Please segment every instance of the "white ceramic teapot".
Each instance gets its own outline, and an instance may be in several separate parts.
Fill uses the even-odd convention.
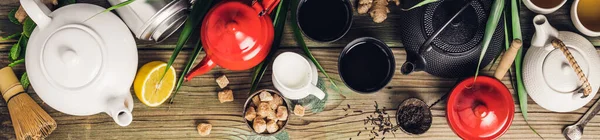
[[[23,7],[31,18],[37,25],[31,36],[27,45],[26,56],[26,69],[32,86],[43,101],[50,106],[59,111],[67,114],[83,116],[105,112],[114,119],[119,126],[128,126],[132,120],[131,112],[133,108],[133,102],[130,90],[136,71],[138,59],[135,41],[128,28],[117,16],[110,12],[100,14],[93,18],[89,18],[105,9],[99,6],[88,4],[73,4],[62,7],[52,12],[38,0],[19,0]]]
[[[526,89],[530,97],[540,106],[548,110],[558,112],[569,112],[580,108],[589,102],[596,94],[600,86],[600,58],[594,46],[584,37],[575,33],[566,31],[558,31],[549,24],[545,16],[541,15],[536,15],[533,21],[536,32],[533,37],[531,42],[531,46],[528,50],[523,62],[523,81]],[[565,56],[565,52],[569,52],[572,58],[579,67],[581,75],[589,82],[589,89],[586,89],[587,85],[582,79]],[[560,49],[556,49],[552,43],[553,40],[561,40],[566,45],[565,51]],[[584,96],[584,90],[591,91],[588,96]]]

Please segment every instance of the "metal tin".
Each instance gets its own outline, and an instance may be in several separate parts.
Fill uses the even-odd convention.
[[[189,0],[138,0],[116,10],[119,15],[138,39],[152,41],[160,42],[166,39],[181,27],[184,23],[188,14],[188,9],[190,6]],[[108,0],[111,5],[115,5],[128,0]]]

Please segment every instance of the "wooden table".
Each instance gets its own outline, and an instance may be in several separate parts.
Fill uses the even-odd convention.
[[[129,127],[119,127],[105,113],[89,116],[73,116],[61,113],[44,104],[33,91],[30,95],[58,122],[58,127],[47,139],[187,139],[191,138],[230,139],[246,139],[253,135],[244,123],[241,115],[243,103],[247,98],[250,86],[251,71],[230,71],[218,68],[207,74],[197,77],[193,81],[185,83],[176,98],[174,104],[166,104],[153,108],[145,106],[136,99],[133,113],[134,119]],[[458,79],[438,78],[423,72],[417,72],[407,76],[397,71],[392,81],[387,87],[375,94],[346,93],[345,99],[329,90],[331,94],[324,112],[316,113],[308,113],[304,117],[292,116],[286,129],[291,139],[370,139],[367,131],[357,136],[358,131],[364,130],[363,120],[374,111],[374,100],[382,107],[386,107],[388,112],[393,113],[401,101],[409,97],[418,97],[431,104],[450,91]],[[406,54],[400,41],[398,22],[404,21],[398,15],[401,11],[399,7],[391,6],[389,17],[384,23],[376,24],[366,15],[355,15],[351,31],[341,40],[328,44],[311,42],[307,40],[312,52],[329,74],[338,80],[337,59],[342,47],[355,38],[363,36],[371,36],[383,40],[393,49],[398,69],[405,60]],[[551,112],[542,108],[529,98],[528,102],[529,122],[545,139],[564,139],[561,133],[563,127],[573,123],[582,115],[597,98],[584,107],[573,112],[561,113]],[[448,126],[445,116],[445,100],[432,106],[433,122],[430,130],[423,135],[411,136],[398,131],[395,136],[387,133],[385,139],[459,139]],[[148,62],[157,60],[168,61],[177,38],[177,34],[163,43],[157,44],[150,42],[138,41],[139,62],[138,67]],[[505,139],[539,139],[527,126],[522,116],[514,93],[515,111],[513,126],[500,138]],[[18,6],[18,0],[0,0],[0,37],[21,31],[20,27],[9,22],[7,15],[10,10]],[[222,73],[227,74],[231,82],[229,87],[234,90],[235,102],[219,103],[217,97],[218,86],[213,80]],[[571,22],[568,10],[571,4],[570,0],[566,5],[556,12],[547,16],[551,24],[561,30],[576,31]],[[15,139],[14,133],[6,104],[0,101],[0,139]],[[531,21],[535,14],[523,7],[521,13],[525,45],[527,47],[534,31]],[[294,41],[290,27],[286,26],[281,48],[279,52],[290,51],[301,52]],[[600,139],[600,117],[592,120],[585,129],[584,139]],[[0,42],[0,66],[7,66],[9,49],[15,40]],[[213,130],[209,137],[201,137],[197,132],[196,127],[201,121],[213,124]],[[192,48],[187,46],[175,62],[174,66],[179,73],[187,60]],[[80,2],[97,4],[108,8],[106,0],[80,0]],[[272,88],[270,77],[261,81],[260,88]],[[513,91],[508,75],[501,81]],[[600,46],[600,38],[589,38],[596,46]],[[19,75],[25,71],[24,66],[14,68]],[[491,75],[492,71],[485,68],[484,74]],[[347,104],[352,107],[346,112]],[[264,77],[270,76],[269,70]],[[356,109],[364,112],[355,113]]]

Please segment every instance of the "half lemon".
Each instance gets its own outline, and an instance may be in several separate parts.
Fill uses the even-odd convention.
[[[170,96],[175,86],[176,82],[176,77],[175,69],[171,66],[164,76],[164,78],[160,81],[167,65],[167,63],[160,61],[154,61],[146,64],[141,67],[138,72],[134,81],[134,91],[141,102],[148,106],[155,107],[160,105],[166,101]]]

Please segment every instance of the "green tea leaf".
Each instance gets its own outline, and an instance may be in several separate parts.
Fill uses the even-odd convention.
[[[36,24],[31,18],[27,17],[23,22],[23,30],[22,34],[26,36],[26,37],[30,37],[31,33],[32,33],[36,26]]]
[[[257,88],[259,83],[267,69],[269,65],[272,60],[274,55],[277,51],[280,46],[281,40],[282,37],[286,19],[288,14],[288,10],[290,3],[291,0],[281,0],[280,3],[274,13],[272,13],[273,24],[275,29],[274,34],[273,44],[272,45],[269,53],[265,59],[258,65],[256,66],[252,75],[251,88],[250,93],[253,93],[256,89]]]
[[[504,8],[505,4],[505,0],[495,0],[493,4],[487,21],[483,39],[482,48],[477,67],[476,66],[476,71],[474,81],[476,81],[480,68],[481,63],[485,55],[494,33],[496,29],[503,12],[502,12]]]
[[[17,60],[19,57],[21,49],[19,44],[17,43],[18,44],[13,44],[13,46],[11,47],[9,55],[10,59],[15,60]]]
[[[415,5],[407,9],[402,9],[400,10],[407,11],[412,10],[412,9],[420,7],[434,2],[438,2],[440,0],[424,0]]]
[[[171,98],[170,99],[169,103],[173,103],[175,95],[179,92],[178,91],[181,87],[185,78],[185,73],[188,73],[191,68],[195,62],[196,60],[196,59],[203,48],[200,38],[199,40],[197,41],[191,56],[185,66],[182,72],[177,80],[176,86]]]
[[[58,5],[56,6],[61,7],[62,7],[67,5],[76,3],[76,0],[58,0]]]
[[[21,36],[18,42],[17,43],[19,44],[20,48],[20,57],[17,59],[21,59],[25,57],[25,55],[28,43],[29,38],[25,36]]]
[[[19,8],[14,8],[16,9],[11,10],[8,15],[8,19],[13,23],[17,25],[21,25],[21,24],[15,16],[16,12],[18,9]]]
[[[294,34],[296,41],[297,42],[299,46],[301,46],[303,51],[311,60],[316,66],[325,76],[327,78],[328,78],[331,83],[339,93],[342,93],[338,86],[335,83],[333,79],[329,76],[325,70],[316,59],[312,54],[305,43],[305,42],[299,28],[298,24],[292,24],[291,23]],[[294,0],[292,3],[292,12],[291,17],[292,23],[297,23],[296,18],[296,14],[299,2],[298,0]]]
[[[163,75],[161,78],[161,82],[164,77],[164,76],[177,57],[179,53],[183,48],[183,47],[188,41],[190,37],[194,31],[197,31],[196,27],[200,24],[206,14],[212,5],[212,0],[200,0],[202,1],[197,1],[193,6],[189,15],[182,29],[175,48],[172,55],[167,63],[167,66],[163,73]],[[187,73],[182,73],[183,76]]]
[[[20,82],[22,86],[25,90],[26,92],[30,84],[27,73],[26,71],[25,74],[24,72],[20,79]]]
[[[21,59],[17,60],[13,62],[8,65],[9,67],[13,67],[17,65],[25,62],[25,60],[24,59]]]
[[[126,6],[131,3],[135,1],[136,0],[128,0],[126,1],[125,1],[110,7],[92,16],[84,21],[84,22],[90,19],[91,19],[96,16],[103,13],[111,11],[115,9],[116,9]],[[167,68],[168,70],[168,67]]]
[[[0,41],[4,41],[12,39],[19,37],[20,37],[21,33],[14,33],[16,34],[8,35],[10,36],[0,38]]]

